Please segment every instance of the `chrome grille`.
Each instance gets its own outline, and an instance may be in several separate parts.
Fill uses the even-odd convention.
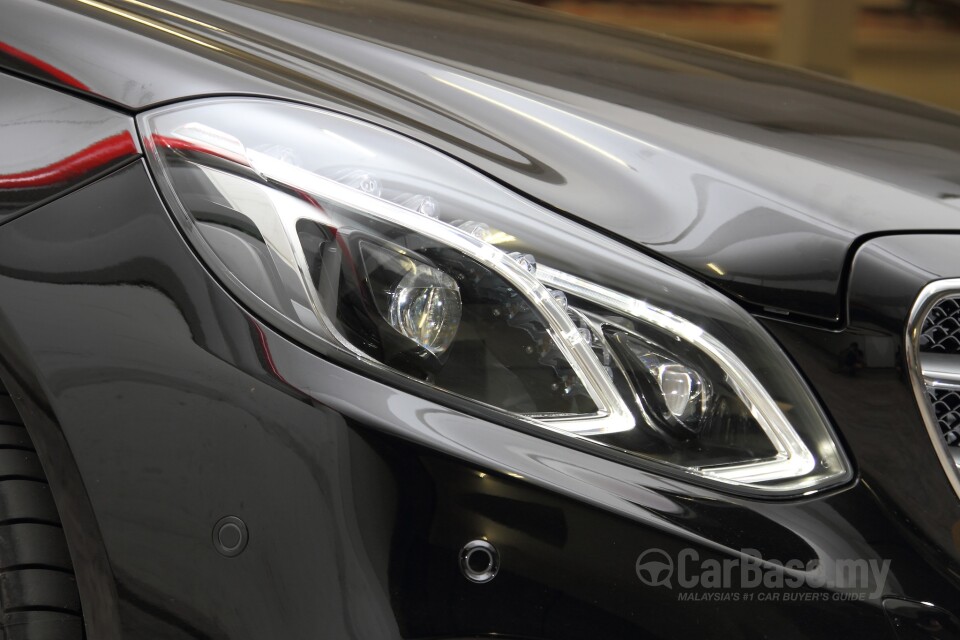
[[[947,446],[955,447],[960,445],[960,388],[933,387],[928,385],[927,394]]]
[[[960,354],[960,297],[948,297],[939,301],[929,312],[923,322],[919,345],[922,352]]]
[[[930,437],[942,466],[956,493],[960,498],[960,278],[933,282],[924,288],[914,306],[907,327],[906,356],[916,397]]]

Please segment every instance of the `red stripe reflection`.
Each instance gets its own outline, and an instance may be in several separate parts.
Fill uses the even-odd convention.
[[[278,369],[273,359],[271,351],[265,333],[255,320],[250,319],[249,322],[256,330],[266,363],[271,373],[280,381],[294,388],[283,376]]]
[[[0,42],[0,52],[6,53],[42,71],[67,85],[83,91],[89,92],[91,89],[72,76],[46,62],[32,55],[3,42]]]
[[[177,137],[167,136],[160,134],[152,134],[146,138],[146,142],[149,148],[166,147],[174,150],[199,152],[232,161],[245,166],[249,166],[249,161],[244,156],[233,153],[223,148],[192,141]]]
[[[84,176],[116,160],[139,153],[130,132],[123,132],[103,139],[74,154],[43,167],[13,174],[0,174],[0,189],[17,189],[43,187],[57,184],[73,178]]]

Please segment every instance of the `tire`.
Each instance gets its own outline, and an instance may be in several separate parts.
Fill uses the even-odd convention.
[[[84,633],[79,593],[61,522],[46,478],[29,435],[7,391],[0,385],[0,637],[4,640],[82,640]]]

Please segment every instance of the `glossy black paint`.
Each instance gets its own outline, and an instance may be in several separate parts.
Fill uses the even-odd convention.
[[[957,277],[960,270],[960,235],[939,235],[918,234],[877,239],[864,245],[854,259],[850,282],[849,315],[852,326],[903,334],[906,327],[905,323],[913,304],[924,285],[935,280]]]
[[[119,614],[120,629],[99,626],[89,636],[141,638],[459,637],[491,634],[531,638],[739,637],[881,637],[893,637],[881,601],[885,595],[953,604],[958,594],[952,561],[928,556],[869,487],[861,483],[816,499],[776,503],[735,498],[629,467],[440,406],[329,363],[280,337],[237,306],[193,255],[162,205],[143,165],[139,162],[0,228],[0,299],[25,302],[0,306],[0,352],[22,388],[21,404],[41,406],[73,455],[99,530],[117,589],[84,592],[84,606]],[[852,558],[891,559],[891,575],[877,597],[861,602],[685,602],[679,610],[674,590],[643,586],[635,572],[636,556],[650,547],[695,550],[704,558],[731,559],[747,548],[767,558],[833,561]],[[487,585],[470,584],[458,572],[458,551],[465,541],[485,535],[501,551],[501,573]],[[220,556],[211,541],[212,526],[226,514],[242,518],[251,533],[247,549],[234,559]],[[70,541],[74,551],[96,537],[90,529]]]
[[[0,74],[0,210],[0,225],[43,202],[51,200],[117,168],[140,155],[140,147],[133,121],[129,118],[85,100],[58,93],[24,80]]]
[[[180,238],[140,162],[0,226],[0,377],[15,393],[56,490],[76,560],[90,638],[415,637],[501,636],[552,639],[585,637],[890,637],[919,628],[899,602],[931,602],[955,614],[960,608],[960,507],[934,455],[903,372],[901,344],[906,313],[923,283],[957,273],[960,235],[875,236],[914,230],[957,231],[958,117],[825,80],[646,36],[583,25],[506,3],[257,3],[208,2],[202,10],[168,2],[6,0],[0,22],[0,67],[123,112],[200,94],[257,94],[296,99],[362,117],[432,144],[562,213],[694,271],[761,313],[788,313],[809,326],[770,319],[765,325],[800,366],[833,418],[858,468],[858,482],[827,495],[778,503],[734,497],[643,471],[443,407],[320,359],[262,325],[223,291]],[[887,587],[867,602],[678,602],[675,591],[643,586],[633,567],[640,552],[653,547],[727,560],[750,548],[766,558],[832,561],[855,558],[892,561]],[[469,584],[456,569],[459,548],[485,535],[502,551],[502,573],[489,585]],[[210,543],[214,524],[227,515],[242,517],[251,531],[248,549],[226,559]],[[838,368],[838,352],[853,340],[867,345],[868,369],[851,376]],[[65,104],[80,101],[1,78]],[[130,117],[108,116],[128,129]],[[1,113],[14,93],[2,92]]]
[[[337,109],[391,127],[458,157],[533,198],[695,272],[756,309],[831,324],[841,323],[847,252],[869,234],[916,230],[957,230],[960,175],[960,118],[954,114],[859,90],[844,83],[647,35],[592,25],[507,2],[402,3],[371,0],[350,3],[230,2],[211,0],[198,7],[165,0],[150,3],[7,0],[0,42],[48,64],[30,66],[22,57],[0,56],[7,67],[132,110],[203,94],[251,94],[283,97]]]
[[[879,238],[865,244],[854,258],[850,279],[850,324],[842,331],[830,331],[767,319],[765,326],[774,334],[809,379],[856,457],[862,483],[884,504],[903,530],[913,537],[924,554],[954,576],[960,575],[960,506],[936,456],[915,401],[903,354],[907,319],[919,292],[928,282],[954,276],[960,271],[960,235],[920,235]],[[866,367],[857,372],[843,369],[840,355],[854,341],[866,352]]]
[[[884,608],[887,612],[900,640],[924,640],[930,638],[948,638],[960,635],[960,623],[955,616],[944,610],[929,603],[919,603],[896,599],[888,599],[883,602]]]

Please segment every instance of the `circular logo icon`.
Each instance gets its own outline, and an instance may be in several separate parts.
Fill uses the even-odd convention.
[[[665,586],[672,588],[670,581],[674,570],[673,560],[671,556],[661,549],[651,548],[640,554],[636,562],[636,573],[641,582],[649,586]]]

